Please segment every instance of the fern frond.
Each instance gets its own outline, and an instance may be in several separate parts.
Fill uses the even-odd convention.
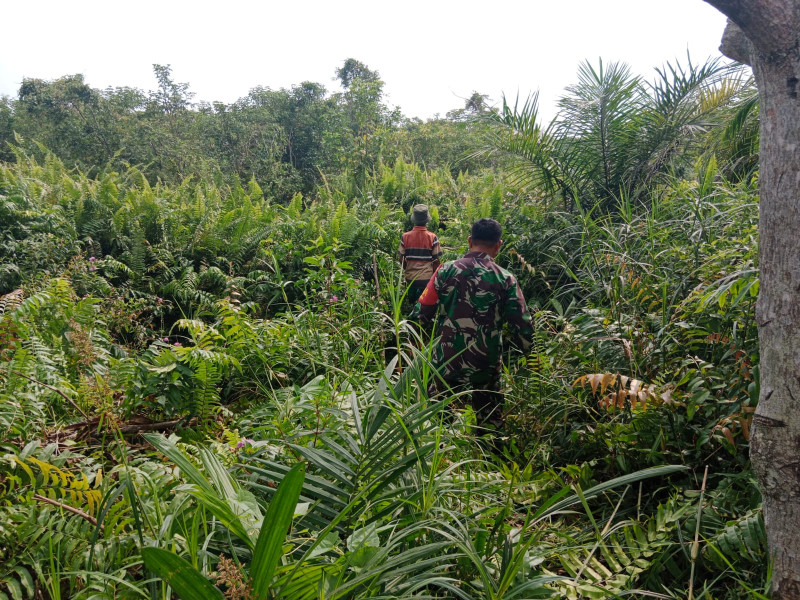
[[[729,564],[736,565],[745,563],[750,564],[759,564],[767,558],[766,534],[762,510],[756,509],[748,512],[737,520],[727,524],[723,530],[713,537],[706,540],[707,543],[703,550],[703,557],[722,568]]]
[[[590,546],[573,544],[564,549],[559,549],[558,561],[562,567],[574,579],[559,584],[565,597],[572,599],[585,598],[604,598],[633,588],[639,579],[651,568],[663,562],[665,553],[670,554],[674,551],[675,543],[671,538],[672,533],[691,508],[690,504],[673,499],[658,506],[656,513],[645,522],[627,521],[616,524]]]
[[[15,308],[21,304],[24,298],[24,294],[22,289],[18,289],[0,297],[0,318],[7,313],[12,312]]]
[[[68,501],[69,506],[86,511],[91,514],[96,512],[101,496],[100,490],[95,487],[86,472],[76,475],[50,462],[31,456],[23,458],[14,457],[13,462],[0,481],[0,503],[8,505],[19,501],[30,501],[38,495],[53,501]],[[93,473],[92,479],[99,481]]]

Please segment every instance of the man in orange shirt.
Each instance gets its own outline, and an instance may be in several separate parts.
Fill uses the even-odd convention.
[[[430,217],[427,205],[418,204],[413,207],[412,216],[413,229],[403,234],[399,248],[399,252],[406,282],[410,285],[407,295],[407,300],[414,305],[439,265],[442,252],[437,236],[426,228],[426,224],[430,221]]]

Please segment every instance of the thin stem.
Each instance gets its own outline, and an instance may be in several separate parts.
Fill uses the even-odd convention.
[[[16,371],[13,371],[13,374],[28,380],[32,382],[42,386],[60,395],[69,403],[87,420],[89,419],[88,415],[70,398],[66,394],[60,390],[54,387],[30,377]]]
[[[693,600],[694,596],[694,579],[696,562],[699,552],[699,535],[703,504],[708,472],[708,467],[706,465],[702,482],[700,498],[697,509],[695,535],[691,551],[691,564],[688,597],[689,600]]]
[[[77,508],[71,506],[46,497],[39,494],[34,494],[33,497],[38,501],[50,504],[66,511],[77,515],[83,518],[92,524],[96,526],[98,525],[97,519],[85,512]],[[101,523],[100,530],[103,531],[104,527]]]

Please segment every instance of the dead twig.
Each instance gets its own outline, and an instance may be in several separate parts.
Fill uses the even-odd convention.
[[[696,523],[694,541],[691,547],[691,551],[690,555],[691,559],[690,578],[689,583],[688,596],[689,600],[694,600],[694,580],[696,563],[699,553],[699,536],[703,505],[708,473],[708,466],[706,465],[704,472],[696,517]]]
[[[131,422],[120,424],[113,420],[109,420],[108,427],[126,435],[134,435],[146,432],[155,431],[161,432],[171,430],[185,423],[187,427],[191,425],[192,421],[185,422],[179,419],[170,421],[156,422]],[[92,435],[93,430],[98,430],[101,425],[102,420],[99,415],[85,421],[71,424],[58,431],[53,431],[48,433],[48,440],[60,441],[62,437],[72,439],[84,439]]]
[[[34,494],[34,499],[57,507],[77,515],[83,518],[96,526],[98,525],[97,519],[94,517],[77,508],[65,504],[38,494]],[[102,523],[99,530],[104,531]]]
[[[149,431],[164,431],[173,428],[182,422],[179,418],[178,420],[140,424],[133,424],[123,425],[119,427],[119,431],[124,434],[131,433],[139,433]]]
[[[61,396],[75,408],[86,420],[90,420],[88,416],[77,404],[62,391],[48,384],[42,382],[18,372],[13,370],[13,374],[28,380],[32,382],[42,386],[52,391],[57,393]]]

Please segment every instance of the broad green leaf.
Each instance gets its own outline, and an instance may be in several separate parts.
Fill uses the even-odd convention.
[[[283,546],[301,493],[305,475],[305,465],[301,463],[296,465],[289,471],[280,484],[267,510],[256,545],[250,570],[250,574],[256,600],[262,600],[266,599],[275,570],[283,553]]]
[[[177,447],[174,443],[161,434],[143,434],[143,437],[178,466],[182,473],[186,477],[203,491],[211,494],[215,494],[213,487],[209,481],[188,459]]]
[[[142,553],[145,566],[169,584],[181,600],[224,600],[223,594],[199,571],[183,558],[171,552],[158,548],[143,548]]]
[[[20,585],[18,581],[13,577],[9,577],[3,582],[6,586],[13,600],[23,600],[22,590]]]
[[[314,557],[325,553],[331,550],[337,546],[340,540],[338,535],[334,532],[328,532],[319,538],[316,546],[307,557],[310,558],[314,558]]]
[[[354,531],[347,539],[347,547],[349,551],[354,552],[365,546],[370,546],[376,548],[380,546],[380,539],[377,532],[377,523],[373,522],[360,529]]]
[[[173,371],[177,367],[177,363],[171,363],[164,366],[149,366],[147,367],[149,371],[161,374],[167,373]]]
[[[218,496],[214,493],[207,493],[202,490],[193,489],[188,492],[199,501],[204,506],[224,525],[236,536],[246,543],[251,548],[253,548],[253,543],[251,538],[239,515],[234,512],[228,502]]]
[[[611,489],[622,486],[630,485],[649,478],[665,476],[676,472],[688,470],[688,467],[680,465],[668,465],[666,466],[656,467],[645,469],[619,477],[613,479],[585,490],[582,494],[585,499],[589,499]],[[574,494],[554,504],[544,511],[537,512],[537,518],[540,519],[558,512],[581,501],[580,495]]]
[[[195,485],[197,489],[190,489],[189,492],[200,502],[235,535],[247,544],[251,548],[255,547],[246,527],[242,522],[241,515],[233,510],[240,507],[243,513],[250,513],[251,509],[244,505],[239,504],[235,483],[216,457],[208,451],[200,453],[205,465],[220,490],[216,490],[209,479],[198,469],[188,459],[172,441],[159,434],[144,434],[145,438],[179,467],[183,475]],[[252,520],[260,516],[255,514],[249,514]],[[222,492],[230,497],[221,497]]]
[[[13,569],[20,577],[20,583],[25,589],[29,597],[34,597],[35,592],[33,579],[29,571],[24,567],[17,565]]]
[[[358,569],[365,567],[378,553],[381,549],[377,547],[367,546],[362,546],[356,550],[347,554],[347,560],[349,565]]]

